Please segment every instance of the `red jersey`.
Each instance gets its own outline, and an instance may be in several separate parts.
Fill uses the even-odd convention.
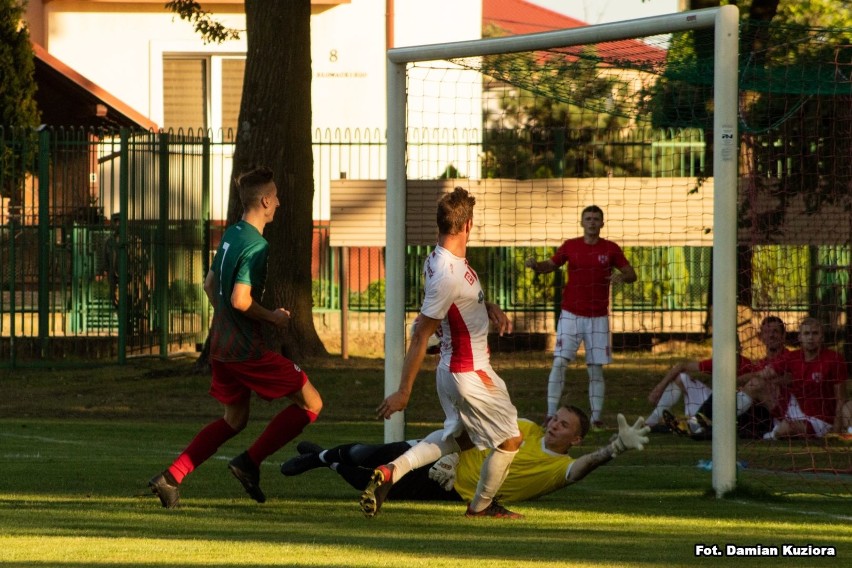
[[[846,361],[837,352],[823,348],[814,360],[806,361],[802,350],[790,351],[769,363],[778,375],[789,372],[793,380],[787,388],[789,392],[795,396],[801,409],[807,416],[820,419],[830,424],[834,422],[836,410],[835,385],[844,383],[847,379]]]
[[[756,361],[753,361],[739,354],[737,357],[737,369],[736,373],[738,377],[743,375],[761,370],[767,366],[773,361],[778,360],[790,352],[784,349],[772,359],[766,357]],[[712,374],[712,358],[698,362],[698,368],[700,372],[707,374]]]
[[[762,367],[743,356],[738,354],[736,375],[739,376],[759,370]],[[709,359],[703,360],[698,362],[698,368],[700,372],[707,374],[712,374],[712,358]]]
[[[608,315],[610,277],[613,267],[622,269],[629,264],[620,247],[614,242],[602,238],[592,245],[585,243],[582,236],[564,241],[550,260],[558,267],[568,262],[568,280],[563,289],[561,308],[578,316],[587,317],[599,317]]]

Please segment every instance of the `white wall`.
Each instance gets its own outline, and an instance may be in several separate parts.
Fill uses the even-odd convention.
[[[138,11],[133,11],[125,4],[68,2],[52,2],[45,5],[48,51],[64,63],[157,123],[162,125],[162,49],[173,51],[221,53],[245,53],[245,41],[205,45],[189,23],[182,21],[163,8],[151,9],[150,5],[142,5]],[[245,29],[244,15],[223,14],[219,18],[226,26]]]
[[[32,27],[44,30],[43,44],[52,55],[158,124],[163,125],[162,62],[164,53],[200,53],[245,54],[245,39],[221,44],[204,44],[190,24],[179,19],[160,5],[148,3],[83,2],[79,1],[48,2],[31,0],[31,4],[40,4],[29,11],[31,17],[43,16],[42,25]],[[312,122],[315,131],[370,129],[383,141],[386,128],[385,60],[386,40],[386,0],[354,0],[316,13],[311,17],[313,81],[312,88]],[[394,37],[396,46],[403,46],[473,39],[481,37],[481,0],[394,0]],[[467,85],[461,97],[451,95],[449,100],[464,101],[463,110],[434,119],[434,127],[447,128],[479,126],[481,115],[477,92]],[[329,218],[328,173],[318,174],[314,216],[320,219]],[[246,21],[243,14],[217,13],[215,4],[209,9],[227,26],[244,30]],[[349,166],[323,163],[336,177]],[[414,119],[413,126],[420,127],[433,118]],[[385,176],[381,168],[372,167],[371,176]]]

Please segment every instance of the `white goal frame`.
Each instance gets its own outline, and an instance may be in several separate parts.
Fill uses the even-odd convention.
[[[736,423],[735,416],[736,368],[736,248],[737,240],[738,134],[737,127],[739,12],[737,6],[719,7],[579,28],[495,38],[390,49],[387,53],[387,162],[385,382],[385,395],[395,392],[399,386],[405,350],[405,306],[404,301],[406,224],[406,76],[408,63],[540,50],[637,38],[700,29],[714,28],[714,130],[713,149],[714,179],[712,320],[713,324],[713,371],[712,375],[714,430],[712,445],[712,483],[719,498],[736,486]],[[404,439],[404,414],[399,412],[385,422],[385,441],[398,441]]]

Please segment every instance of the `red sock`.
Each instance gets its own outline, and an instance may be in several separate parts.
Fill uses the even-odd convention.
[[[300,434],[306,426],[316,420],[317,415],[294,404],[287,407],[272,419],[259,437],[247,451],[248,455],[256,465],[260,465],[264,459],[275,452]]]
[[[207,425],[201,430],[168,469],[177,482],[181,483],[184,477],[190,473],[198,466],[212,456],[222,444],[238,433],[222,418]]]

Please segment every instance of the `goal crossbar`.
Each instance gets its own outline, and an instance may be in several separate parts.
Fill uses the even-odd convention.
[[[387,54],[387,162],[385,384],[386,395],[396,391],[401,377],[405,348],[405,316],[406,108],[406,70],[409,63],[560,48],[709,28],[714,29],[713,142],[714,183],[712,320],[713,324],[713,414],[715,418],[712,452],[713,462],[713,486],[718,497],[735,488],[736,470],[735,394],[736,388],[736,264],[737,160],[738,152],[737,111],[739,16],[737,6],[728,6],[577,28],[522,35],[389,49]],[[404,436],[404,415],[398,413],[385,423],[385,441],[402,440]]]

